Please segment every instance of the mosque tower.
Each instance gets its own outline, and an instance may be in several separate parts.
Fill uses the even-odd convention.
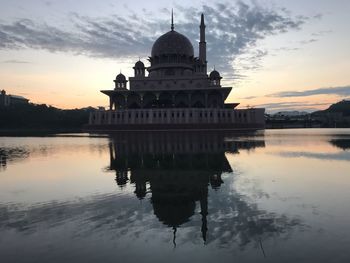
[[[206,48],[205,31],[205,26],[206,28],[204,21],[204,14],[201,14],[200,32],[199,52],[199,58],[201,62],[205,65],[205,72],[207,71],[207,67],[206,52]]]

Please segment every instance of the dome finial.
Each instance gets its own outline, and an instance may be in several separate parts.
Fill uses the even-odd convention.
[[[171,31],[174,31],[174,22],[173,13],[173,9],[172,7],[171,20]]]

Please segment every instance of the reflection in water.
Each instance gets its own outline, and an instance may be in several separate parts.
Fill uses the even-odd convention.
[[[222,183],[221,174],[233,172],[225,156],[225,151],[237,152],[237,145],[232,142],[225,142],[221,134],[206,134],[190,133],[185,136],[174,133],[151,133],[146,135],[136,134],[124,134],[112,139],[110,145],[110,170],[116,170],[116,183],[122,187],[129,181],[128,175],[130,174],[130,183],[135,185],[135,195],[142,200],[146,195],[148,182],[152,195],[151,200],[154,212],[158,219],[166,225],[174,229],[174,245],[177,227],[187,222],[194,214],[197,200],[199,202],[202,225],[201,229],[203,241],[206,242],[208,203],[208,184],[217,190]],[[253,147],[260,144],[253,142],[245,147]],[[259,146],[264,146],[262,141]]]
[[[22,160],[29,157],[29,150],[23,147],[9,148],[1,148],[0,146],[0,171],[6,169],[8,163],[13,162],[20,160]]]
[[[238,154],[240,150],[249,150],[258,147],[265,147],[264,140],[225,140],[225,133],[184,133],[180,135],[176,133],[122,134],[112,138],[109,145],[110,153],[110,165],[108,169],[116,172],[116,182],[120,188],[125,187],[128,183],[134,185],[136,198],[145,199],[147,192],[151,195],[150,199],[154,213],[160,222],[173,229],[174,239],[174,246],[177,228],[190,220],[195,213],[197,201],[199,206],[201,218],[201,234],[203,241],[207,243],[208,219],[208,186],[218,191],[224,182],[221,176],[225,173],[232,174],[233,172],[226,158],[225,153]],[[295,219],[291,220],[284,216],[280,216],[258,209],[256,205],[246,203],[240,194],[234,192],[223,200],[213,200],[216,206],[212,208],[212,224],[213,231],[210,242],[216,240],[220,246],[224,246],[236,239],[242,248],[253,240],[259,243],[262,249],[261,239],[265,236],[271,236],[286,232],[294,226],[300,225],[300,220]],[[222,214],[226,214],[226,218],[222,218]]]
[[[37,146],[2,147],[0,153],[6,159],[5,163],[13,162],[11,166],[16,167],[14,160],[31,159],[35,154],[48,156],[40,161],[37,167],[48,166],[38,184],[49,189],[64,192],[77,177],[76,173],[83,174],[72,193],[89,185],[99,185],[104,179],[112,191],[93,192],[84,197],[65,199],[44,199],[45,201],[27,205],[26,201],[9,203],[0,202],[0,254],[16,262],[20,262],[15,248],[21,246],[26,259],[39,254],[48,262],[72,261],[77,262],[93,262],[94,251],[108,251],[109,256],[106,261],[114,262],[116,255],[124,258],[127,263],[142,259],[130,254],[148,255],[149,252],[158,255],[175,246],[177,250],[194,258],[197,253],[185,252],[199,249],[209,257],[205,261],[217,260],[211,253],[226,253],[226,259],[230,259],[234,251],[258,251],[258,257],[270,256],[271,248],[264,251],[265,245],[275,240],[288,240],[295,229],[304,229],[305,223],[301,219],[265,208],[238,190],[236,182],[240,170],[236,167],[231,167],[233,158],[251,155],[249,162],[261,151],[266,150],[264,136],[239,136],[227,133],[164,133],[124,133],[101,139],[78,138],[59,145],[45,144],[38,150]],[[54,172],[61,181],[68,169],[78,169],[68,173],[67,182],[62,188],[56,187],[46,175]],[[79,158],[68,164],[67,159],[77,157],[70,152],[79,153]],[[181,262],[181,254],[176,254],[172,262]],[[129,251],[130,245],[134,247],[133,252]],[[66,170],[61,169],[62,161]],[[104,175],[113,174],[113,178]],[[91,169],[96,172],[88,174]],[[149,243],[155,244],[153,249]],[[99,164],[98,157],[102,160]]]
[[[26,159],[37,157],[47,157],[51,158],[54,154],[63,153],[67,155],[72,153],[75,154],[90,152],[99,152],[108,151],[106,144],[98,140],[103,138],[99,136],[94,144],[89,141],[90,136],[66,135],[58,135],[54,137],[0,137],[4,142],[0,143],[0,171],[6,169],[8,165],[17,163]],[[61,145],[62,140],[67,140],[68,144]]]
[[[284,157],[296,158],[295,157],[301,158],[306,158],[324,160],[329,160],[346,161],[350,161],[350,152],[346,152],[328,153],[318,153],[301,151],[299,152],[294,152],[290,151],[288,152],[281,152],[277,155]]]
[[[346,150],[350,149],[350,140],[348,139],[333,139],[329,141],[331,142],[330,143],[335,146],[341,149]]]

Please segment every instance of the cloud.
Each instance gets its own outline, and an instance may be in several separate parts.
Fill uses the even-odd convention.
[[[248,97],[243,97],[239,99],[248,99],[246,100],[258,98],[258,96],[246,96]]]
[[[331,30],[324,30],[314,33],[310,34],[313,36],[317,36],[317,37],[326,35],[327,34],[333,33],[333,31]]]
[[[315,15],[314,14],[313,18],[318,19],[322,19],[323,18],[323,14],[319,13]]]
[[[50,7],[54,4],[50,1],[45,1],[44,4],[49,7]]]
[[[271,113],[275,113],[281,111],[301,111],[312,112],[318,110],[320,106],[325,107],[329,106],[329,103],[319,103],[299,102],[280,102],[276,103],[268,103],[264,104],[254,105],[256,107],[262,108],[266,108],[267,112]]]
[[[124,16],[117,15],[101,18],[91,17],[72,14],[67,19],[70,23],[70,29],[47,24],[42,21],[24,18],[8,23],[0,23],[0,49],[6,50],[21,49],[25,48],[47,50],[51,52],[67,52],[95,57],[119,59],[149,55],[152,44],[158,36],[169,30],[169,19],[164,19],[157,15],[149,15],[150,11],[144,10],[138,15],[131,10],[127,10]],[[263,50],[253,51],[258,41],[272,35],[280,34],[293,30],[299,30],[304,23],[310,18],[299,16],[294,17],[284,8],[272,10],[253,1],[248,4],[238,0],[235,4],[204,4],[200,7],[186,7],[176,6],[174,14],[181,14],[176,16],[175,29],[189,37],[193,41],[198,41],[198,28],[200,13],[204,11],[207,28],[208,58],[210,63],[224,73],[225,71],[233,75],[233,66],[239,56],[245,55],[248,62],[242,66],[242,70],[256,68],[259,60],[268,54]],[[170,10],[164,8],[159,10],[159,14],[169,14]],[[193,42],[196,48],[197,43]],[[254,66],[247,66],[249,63]]]
[[[193,21],[193,17],[199,16],[202,11],[206,14],[208,53],[209,62],[214,63],[219,70],[224,71],[228,69],[232,72],[232,65],[236,68],[242,66],[242,70],[247,69],[247,64],[254,69],[260,59],[269,53],[265,50],[256,50],[256,45],[258,41],[272,35],[280,34],[293,30],[299,30],[304,23],[309,19],[305,17],[293,17],[284,9],[271,10],[254,2],[249,4],[239,1],[233,5],[231,4],[218,4],[211,6],[203,5],[202,10],[181,8],[180,12],[185,14],[188,22],[183,24],[183,29],[189,28],[193,29],[185,33],[193,39],[198,39],[197,25],[198,21]],[[244,58],[240,57],[244,54]],[[238,64],[236,63],[239,58]]]
[[[280,97],[278,98],[287,97],[303,97],[317,95],[331,95],[346,96],[350,96],[350,85],[348,86],[335,87],[321,88],[316,89],[301,91],[289,91],[274,93],[266,96],[269,97]]]
[[[6,60],[1,63],[12,64],[27,64],[31,63],[31,62],[19,60]]]
[[[316,42],[319,40],[317,39],[311,38],[313,39],[303,40],[299,42],[301,45],[306,45],[311,43]]]
[[[321,88],[316,89],[301,91],[287,91],[281,92],[260,96],[252,96],[242,97],[239,99],[251,100],[249,99],[264,98],[273,97],[277,98],[300,97],[305,97],[317,95],[336,95],[341,97],[346,100],[350,100],[350,85],[348,86],[335,87]],[[300,106],[317,106],[328,105],[328,103],[305,104],[304,102],[290,102],[283,102],[279,103],[262,104],[258,106],[271,107],[278,106],[276,107]],[[299,103],[301,105],[295,105]]]
[[[257,105],[260,107],[275,108],[282,108],[280,107],[286,108],[297,107],[318,106],[329,105],[329,103],[317,103],[299,102],[280,102],[276,103],[270,103]]]
[[[261,63],[263,58],[268,55],[268,51],[267,50],[257,49],[252,49],[246,53],[238,56],[234,59],[234,69],[237,71],[243,71],[241,72],[249,71],[253,71],[258,69],[261,68]]]
[[[289,51],[287,52],[292,51],[296,51],[301,49],[298,47],[289,47],[283,46],[285,47],[281,47],[273,50],[278,51]]]

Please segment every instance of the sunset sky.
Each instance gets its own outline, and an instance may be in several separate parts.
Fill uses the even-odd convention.
[[[175,30],[185,35],[191,40],[198,56],[199,21],[201,12],[205,13],[208,51],[208,70],[215,68],[223,75],[223,85],[234,87],[227,102],[239,102],[242,109],[248,106],[265,107],[269,113],[284,110],[307,110],[326,109],[330,104],[343,99],[350,99],[350,0],[295,0],[215,1],[179,0],[175,1],[77,0],[0,0],[0,90],[5,89],[8,93],[27,97],[34,103],[44,103],[63,108],[77,108],[89,106],[107,106],[109,99],[98,90],[114,88],[113,78],[121,71],[128,76],[132,76],[133,72],[132,67],[139,58],[146,63],[153,43],[160,35],[170,30],[170,11],[174,7],[175,23]]]

